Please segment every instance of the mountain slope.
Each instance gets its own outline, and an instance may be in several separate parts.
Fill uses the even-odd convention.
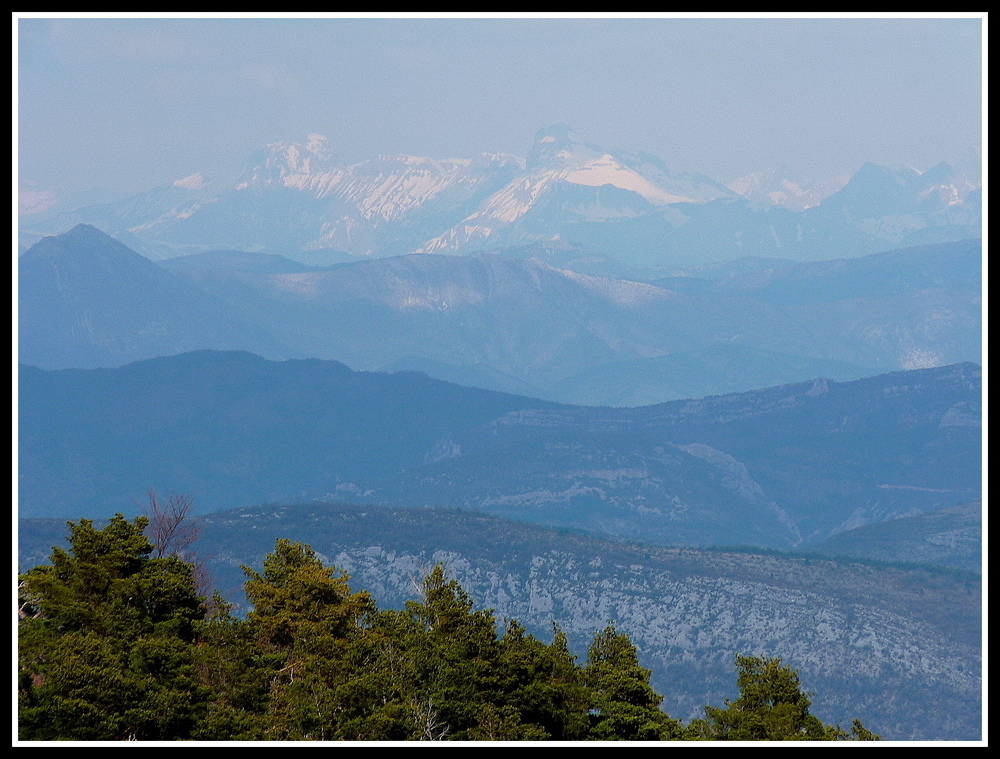
[[[410,255],[324,268],[311,267],[271,254],[219,251],[174,258],[163,264],[168,273],[91,227],[81,227],[66,235],[47,239],[20,259],[20,360],[48,368],[104,366],[185,350],[244,348],[272,357],[310,356],[343,361],[359,369],[414,368],[447,380],[578,403],[601,405],[636,405],[750,389],[820,376],[845,381],[882,371],[981,360],[981,244],[977,241],[954,242],[834,261],[799,264],[772,260],[644,282],[581,274],[514,253],[465,256]]]
[[[330,270],[283,274],[170,267],[213,295],[250,310],[287,344],[308,355],[343,361],[356,368],[377,369],[403,360],[424,362],[430,372],[445,380],[469,375],[460,366],[479,366],[499,377],[511,376],[555,400],[606,405],[632,405],[748,389],[820,376],[848,380],[880,371],[980,360],[980,244],[969,241],[816,264],[783,264],[711,281],[682,276],[646,283],[585,275],[516,254],[456,256],[416,255],[369,261]],[[505,381],[488,387],[514,387]]]
[[[93,227],[80,225],[65,234],[41,240],[19,259],[18,325],[19,333],[19,361],[48,368],[110,366],[144,358],[200,348],[245,349],[274,357],[292,354],[237,310],[161,268]]]
[[[980,373],[977,366],[963,365],[893,374],[843,384],[821,380],[746,393],[632,409],[567,407],[523,397],[451,385],[414,373],[388,374],[353,372],[341,364],[314,360],[270,362],[248,354],[205,351],[141,362],[113,370],[46,372],[22,366],[20,381],[20,507],[22,516],[106,516],[143,497],[148,488],[192,495],[203,509],[277,501],[343,498],[400,505],[471,508],[525,520],[659,542],[701,545],[743,543],[783,548],[814,541],[851,527],[931,510],[978,497],[980,485]]]
[[[840,533],[811,546],[811,550],[827,555],[886,561],[900,561],[936,564],[978,572],[982,571],[982,537],[983,505],[981,501],[975,501],[905,518],[860,527]]]
[[[472,425],[480,425],[517,408],[550,408],[555,404],[442,383],[417,373],[383,374],[356,373],[338,362],[311,360],[272,362],[244,352],[202,351],[134,363],[120,369],[44,371],[22,365],[19,380],[19,505],[22,516],[110,515],[142,497],[148,488],[193,493],[203,509],[290,498],[332,497],[348,478],[364,481],[381,479],[420,462],[438,440]]]
[[[526,521],[593,530],[648,541],[701,545],[742,543],[787,548],[857,526],[938,508],[976,497],[980,486],[979,369],[971,364],[892,374],[842,384],[821,380],[738,394],[631,409],[566,408],[512,414],[448,440],[440,459],[399,475],[375,493],[390,503],[472,508]]]
[[[581,141],[566,125],[558,124],[538,132],[526,160],[491,153],[464,159],[437,159],[409,156],[381,156],[354,164],[338,162],[321,135],[311,134],[304,143],[274,142],[251,157],[248,168],[236,183],[214,187],[198,174],[129,199],[24,221],[20,235],[26,240],[63,231],[80,222],[94,225],[157,258],[229,248],[286,255],[310,264],[319,253],[380,257],[413,253],[466,254],[507,247],[567,241],[632,267],[655,267],[663,271],[748,255],[810,260],[855,256],[897,247],[981,236],[981,198],[967,174],[943,164],[923,173],[866,164],[842,189],[800,213],[770,202],[753,202],[706,176],[671,171],[655,156],[610,150]]]

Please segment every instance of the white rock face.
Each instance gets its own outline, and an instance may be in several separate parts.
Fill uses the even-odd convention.
[[[883,679],[902,678],[977,699],[979,685],[977,655],[971,648],[955,644],[943,631],[898,611],[864,601],[846,603],[808,589],[807,574],[826,571],[823,562],[804,563],[801,581],[780,580],[780,562],[759,556],[759,567],[737,579],[722,571],[680,573],[596,557],[587,564],[575,555],[559,551],[540,552],[520,569],[470,560],[460,553],[438,551],[431,557],[360,549],[345,551],[335,558],[337,565],[348,570],[358,585],[370,589],[380,598],[413,596],[415,572],[439,561],[482,608],[492,608],[497,618],[513,617],[545,639],[555,621],[578,651],[611,619],[637,645],[642,663],[654,669],[654,683],[668,695],[664,707],[672,715],[686,720],[703,716],[693,682],[685,682],[686,696],[669,679],[698,672],[709,700],[721,701],[722,694],[711,694],[714,687],[734,689],[719,678],[736,654],[764,652],[792,664],[819,695],[812,710],[828,720],[842,719],[843,703],[825,703],[823,687],[835,688],[849,668],[857,692],[849,696],[853,708],[879,691]],[[859,587],[853,590],[860,600],[870,589]],[[686,553],[678,548],[676,560],[684,565]]]

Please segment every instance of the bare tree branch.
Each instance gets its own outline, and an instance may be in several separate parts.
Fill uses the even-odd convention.
[[[146,531],[147,536],[154,547],[154,558],[176,555],[184,559],[184,553],[197,539],[200,528],[191,516],[193,501],[189,495],[171,495],[164,503],[159,500],[154,490],[148,492],[149,503],[145,512],[149,522]]]
[[[170,495],[165,502],[161,502],[154,489],[149,489],[148,494],[148,504],[144,512],[149,521],[145,533],[152,544],[154,559],[175,556],[192,565],[192,569],[196,592],[203,597],[209,597],[213,582],[204,558],[196,555],[189,550],[200,534],[200,527],[192,515],[193,499],[186,495]]]

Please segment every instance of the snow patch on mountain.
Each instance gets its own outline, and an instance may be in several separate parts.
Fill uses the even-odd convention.
[[[825,180],[814,182],[803,179],[782,168],[770,168],[763,171],[751,173],[727,183],[729,189],[753,202],[776,205],[798,212],[816,206],[825,199],[845,186],[851,178],[848,174],[838,175]]]
[[[623,166],[610,155],[606,154],[600,158],[587,164],[581,168],[568,171],[563,178],[569,183],[595,187],[610,185],[634,192],[655,205],[664,205],[689,201],[690,198],[669,192],[656,186],[651,182],[634,171]]]
[[[203,175],[199,172],[178,180],[173,183],[174,186],[190,190],[200,190],[204,188],[205,182]]]
[[[675,293],[653,285],[631,281],[592,276],[568,270],[554,269],[560,274],[588,290],[599,294],[605,298],[621,306],[640,306],[647,303],[672,299],[676,297]]]

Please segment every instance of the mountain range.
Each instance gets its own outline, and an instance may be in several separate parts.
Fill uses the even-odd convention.
[[[558,124],[538,133],[526,158],[490,154],[462,160],[387,155],[356,163],[340,162],[322,136],[264,147],[235,182],[214,183],[197,174],[142,194],[21,218],[18,275],[18,503],[21,563],[42,561],[70,520],[139,512],[151,489],[192,498],[200,517],[203,555],[224,592],[239,603],[240,564],[258,565],[278,537],[307,542],[390,605],[402,606],[420,573],[439,561],[483,604],[519,619],[544,638],[558,622],[581,652],[594,631],[613,619],[635,640],[671,715],[690,720],[702,705],[731,697],[734,654],[781,656],[800,670],[824,722],[862,713],[873,730],[904,739],[976,738],[979,724],[982,503],[982,180],[968,167],[941,164],[926,171],[866,164],[853,175],[822,186],[773,170],[724,184],[698,174],[672,171],[657,157],[595,147]]]
[[[749,255],[814,260],[855,256],[887,249],[980,236],[982,198],[974,177],[945,163],[924,172],[865,164],[843,187],[800,212],[777,204],[784,199],[757,190],[763,180],[735,183],[747,197],[703,175],[671,171],[655,156],[610,150],[583,141],[561,123],[539,131],[526,159],[490,153],[468,159],[441,160],[409,156],[382,156],[350,165],[338,161],[321,135],[313,134],[303,143],[273,143],[251,157],[245,173],[234,183],[216,187],[197,174],[131,198],[21,220],[22,250],[45,235],[60,234],[80,223],[91,224],[155,259],[222,248],[279,254],[311,264],[416,253],[469,254],[539,243],[567,242],[630,267],[663,271]]]
[[[887,371],[981,360],[981,243],[963,241],[815,263],[746,259],[739,265],[641,281],[578,273],[514,249],[506,253],[459,256],[416,254],[317,268],[273,254],[221,250],[153,262],[86,224],[61,235],[44,239],[19,258],[19,355],[22,362],[45,368],[116,366],[139,359],[198,349],[248,350],[269,358],[314,357],[341,361],[357,369],[418,370],[447,381],[577,404],[631,406],[759,388],[821,376],[844,381]]]
[[[782,548],[807,545],[852,527],[920,513],[980,497],[980,370],[971,364],[902,372],[842,384],[820,380],[736,394],[629,409],[575,407],[445,383],[414,372],[356,373],[339,363],[312,359],[273,362],[242,352],[200,351],[108,369],[45,371],[22,365],[19,377],[19,487],[21,516],[106,517],[142,500],[150,487],[193,496],[202,511],[264,503],[340,499],[414,507],[458,507],[544,524],[583,529],[631,539],[681,545],[744,544]]]

